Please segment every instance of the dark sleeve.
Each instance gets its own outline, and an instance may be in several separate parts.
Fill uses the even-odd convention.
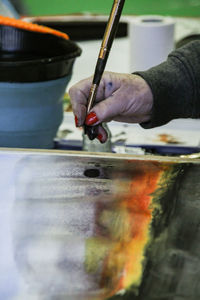
[[[168,57],[167,61],[146,71],[133,73],[139,75],[144,78],[151,88],[153,95],[154,101],[151,119],[151,121],[140,124],[143,128],[151,128],[163,125],[169,122],[170,120],[180,118],[200,118],[200,41],[196,40],[172,52]]]

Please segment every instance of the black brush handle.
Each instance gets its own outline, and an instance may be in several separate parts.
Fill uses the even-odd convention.
[[[125,0],[114,0],[112,7],[107,25],[105,31],[98,58],[95,69],[92,86],[91,88],[89,97],[88,102],[87,112],[89,112],[95,100],[98,87],[104,71],[112,44],[116,34],[120,18],[124,4]],[[92,140],[98,136],[98,125],[96,125],[94,130],[93,128],[94,126],[90,126],[84,125],[85,127],[85,134],[87,134],[90,140],[91,139]]]

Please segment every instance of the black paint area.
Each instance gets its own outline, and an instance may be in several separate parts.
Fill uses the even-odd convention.
[[[108,84],[108,89],[110,90],[112,88],[113,84],[114,83],[110,82]]]
[[[84,125],[84,132],[88,137],[90,140],[94,140],[98,135],[98,129],[99,125],[92,126]]]
[[[88,169],[84,171],[84,175],[87,177],[91,178],[95,178],[100,176],[100,171],[97,169]]]

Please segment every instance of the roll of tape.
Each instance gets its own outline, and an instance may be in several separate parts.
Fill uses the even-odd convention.
[[[129,25],[130,52],[130,72],[143,71],[148,69],[154,66],[159,64],[167,59],[168,54],[174,49],[174,37],[175,21],[173,18],[153,15],[154,16],[144,16],[136,17],[130,20]]]

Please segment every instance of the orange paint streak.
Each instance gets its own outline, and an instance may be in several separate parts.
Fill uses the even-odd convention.
[[[143,268],[142,264],[145,258],[145,248],[150,240],[150,226],[152,219],[153,206],[152,205],[152,195],[158,187],[159,181],[165,169],[155,168],[151,168],[146,171],[145,168],[136,173],[136,174],[131,181],[125,183],[126,191],[124,196],[120,195],[121,199],[115,202],[115,205],[105,208],[111,211],[110,215],[112,216],[112,210],[117,211],[119,215],[126,212],[124,223],[120,223],[117,233],[110,230],[110,240],[114,241],[113,245],[104,261],[101,279],[101,287],[107,288],[111,292],[107,293],[109,297],[115,294],[122,289],[126,289],[133,284],[139,285],[142,276]]]
[[[149,170],[147,175],[145,172],[142,172],[136,176],[130,184],[129,188],[129,192],[128,196],[123,199],[123,205],[135,212],[140,212],[150,214],[151,210],[150,211],[149,207],[151,200],[151,195],[155,190],[157,186],[158,181],[162,172],[160,169],[159,171],[155,172],[151,172]]]
[[[59,37],[63,38],[67,40],[69,39],[69,36],[66,34],[62,32],[52,29],[48,27],[30,23],[20,20],[8,17],[2,16],[0,16],[0,23],[1,25],[10,26],[21,29],[30,31],[42,33],[46,34],[50,34],[55,35]]]

